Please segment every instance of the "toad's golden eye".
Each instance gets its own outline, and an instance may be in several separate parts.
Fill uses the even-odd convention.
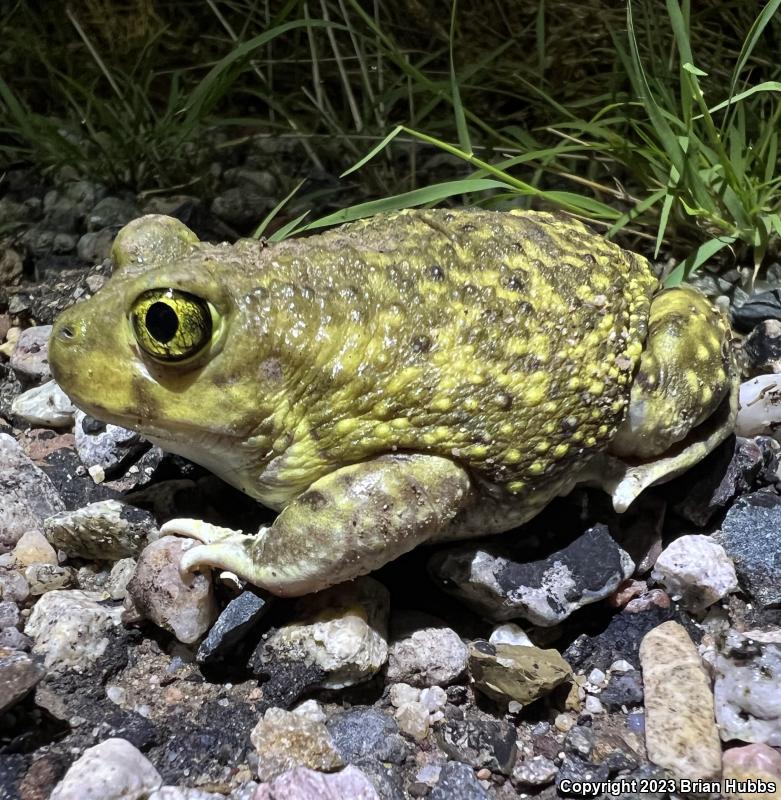
[[[154,289],[142,293],[136,300],[131,311],[131,322],[138,345],[149,355],[159,361],[172,362],[185,360],[202,350],[211,339],[213,327],[212,315],[208,302],[194,295],[175,289]]]

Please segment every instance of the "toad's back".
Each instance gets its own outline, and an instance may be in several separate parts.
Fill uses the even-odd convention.
[[[426,452],[457,459],[488,480],[518,494],[579,466],[608,443],[622,419],[645,336],[651,295],[658,284],[646,261],[593,234],[576,221],[545,213],[432,210],[381,215],[308,239],[283,243],[260,253],[258,265],[262,291],[253,293],[254,312],[268,317],[267,331],[278,331],[274,348],[284,372],[295,376],[294,382],[285,381],[285,428],[296,432],[285,444],[285,470],[301,472],[315,460],[323,471],[393,450]]]

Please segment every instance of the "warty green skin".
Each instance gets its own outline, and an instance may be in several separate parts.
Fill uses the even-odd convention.
[[[122,229],[114,245],[115,276],[97,296],[64,312],[54,329],[49,357],[56,378],[75,403],[96,417],[140,431],[169,450],[185,455],[282,514],[256,538],[189,522],[167,527],[205,542],[186,553],[183,566],[220,565],[280,594],[303,594],[369,571],[424,541],[498,532],[515,526],[581,481],[604,484],[624,507],[643,486],[675,473],[701,457],[729,432],[729,411],[689,447],[677,444],[715,413],[735,382],[723,318],[691,289],[653,297],[658,284],[646,260],[596,236],[575,220],[545,213],[430,210],[398,212],[346,225],[321,235],[271,246],[247,240],[233,246],[203,244],[177,220],[149,215]],[[214,336],[200,352],[179,364],[158,363],[140,349],[129,321],[134,301],[146,290],[179,289],[207,300],[215,312]],[[656,341],[648,336],[648,323],[655,319]],[[631,465],[635,454],[654,465]],[[620,461],[607,452],[615,441]]]

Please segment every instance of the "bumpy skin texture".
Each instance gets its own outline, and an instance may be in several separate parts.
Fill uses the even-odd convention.
[[[621,456],[655,456],[709,416],[726,394],[732,380],[722,319],[698,293],[665,293],[667,308],[655,316],[657,282],[646,260],[592,234],[578,221],[545,213],[430,210],[389,214],[346,225],[321,235],[271,246],[248,240],[234,246],[199,243],[181,223],[164,217],[146,216],[122,229],[114,246],[115,276],[95,298],[62,314],[54,332],[49,356],[56,378],[76,403],[96,417],[139,430],[166,448],[192,458],[271,507],[282,510],[324,480],[322,521],[338,528],[347,520],[331,477],[354,464],[349,480],[382,486],[388,465],[381,461],[395,453],[418,453],[416,469],[430,472],[434,498],[427,520],[399,522],[391,508],[372,543],[363,538],[341,550],[358,553],[351,577],[380,565],[383,546],[389,560],[421,540],[502,531],[529,517],[580,479],[595,480],[593,468],[614,440]],[[144,352],[129,320],[144,291],[177,289],[208,301],[214,322],[213,334],[200,350],[177,363],[161,363]],[[652,397],[659,361],[675,382],[674,404]],[[319,586],[329,566],[320,564],[300,579],[287,574],[297,593]],[[297,512],[287,509],[272,529],[278,567],[285,559],[279,534]],[[699,372],[692,377],[691,351],[676,345],[682,336],[700,336]],[[233,550],[234,557],[261,561],[261,538]],[[649,319],[656,319],[663,346],[644,350]],[[363,509],[352,525],[362,531],[381,520]],[[396,492],[398,508],[408,487],[422,485],[419,475]],[[668,416],[683,408],[685,421],[670,428]],[[265,585],[275,582],[257,570],[249,578]],[[286,531],[292,554],[302,534]],[[666,324],[683,309],[683,324]],[[635,392],[632,387],[636,374],[645,380]],[[703,315],[686,316],[692,303]],[[631,394],[635,417],[626,414]]]

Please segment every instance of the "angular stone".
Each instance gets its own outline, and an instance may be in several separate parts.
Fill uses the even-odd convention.
[[[608,684],[599,694],[599,699],[603,706],[610,711],[620,710],[622,706],[630,707],[641,705],[644,699],[643,682],[638,670],[631,671],[619,674],[615,674],[610,677]]]
[[[257,788],[253,800],[348,800],[381,800],[371,782],[361,770],[351,765],[339,772],[331,774],[324,774],[302,767],[298,767],[282,774],[269,783],[265,783]]]
[[[695,612],[700,612],[732,592],[737,591],[739,587],[734,565],[721,545],[708,536],[700,535],[684,535],[671,542],[658,558],[651,577],[663,585],[670,595],[681,600],[683,606]]]
[[[183,552],[191,546],[196,545],[194,541],[172,536],[164,536],[146,547],[139,557],[134,574],[127,586],[128,597],[137,611],[160,627],[170,631],[181,642],[189,644],[196,642],[212,625],[218,614],[211,576],[205,573],[191,573],[183,576],[178,567]]]
[[[34,596],[39,596],[49,592],[70,587],[75,581],[75,572],[72,568],[48,564],[33,564],[25,569],[24,574],[29,586],[30,594]]]
[[[74,433],[77,453],[83,465],[89,469],[100,467],[109,478],[118,477],[149,448],[149,444],[136,432],[118,426],[93,419],[80,410],[75,413]]]
[[[298,602],[296,620],[276,630],[259,647],[251,659],[251,666],[256,673],[271,675],[273,681],[289,683],[292,675],[306,668],[309,674],[298,688],[299,693],[307,688],[321,688],[340,689],[366,680],[379,671],[386,661],[388,652],[387,635],[389,596],[386,588],[372,578],[362,577],[303,598]]]
[[[443,724],[436,729],[435,736],[440,747],[453,759],[463,762],[476,769],[484,768],[507,775],[511,773],[517,757],[516,736],[516,729],[510,722],[468,718],[466,719],[446,719]]]
[[[477,779],[472,769],[465,764],[452,761],[446,763],[441,769],[438,781],[428,796],[432,800],[488,800],[490,796]]]
[[[762,478],[765,470],[773,459],[771,453],[763,449],[755,438],[729,437],[726,441],[672,485],[672,490],[677,499],[674,506],[676,512],[697,526],[704,527],[737,496],[748,493]]]
[[[40,529],[45,518],[64,509],[64,504],[53,484],[43,471],[36,466],[25,453],[13,437],[0,433],[0,496],[2,500],[0,507],[0,553],[8,552],[25,532],[31,529]]]
[[[9,709],[25,696],[41,679],[45,675],[45,670],[41,663],[25,653],[0,647],[0,715]]]
[[[405,734],[418,741],[422,741],[427,737],[429,730],[429,711],[423,704],[417,701],[401,704],[396,713],[395,717],[400,730]]]
[[[368,707],[354,707],[334,715],[326,724],[336,747],[345,763],[360,763],[370,757],[382,762],[401,764],[409,753],[409,746],[401,736],[395,720],[388,715],[376,709]]]
[[[714,703],[709,680],[696,647],[683,627],[675,622],[669,621],[655,628],[644,637],[640,649],[640,656],[643,672],[645,696],[645,728],[648,757],[653,763],[670,770],[679,778],[708,780],[718,777],[721,767],[721,748],[714,716]]]
[[[12,414],[35,426],[58,428],[69,428],[73,426],[76,410],[70,400],[54,381],[51,380],[41,385],[30,389],[15,398],[11,407]]]
[[[550,692],[571,677],[572,671],[569,665],[556,650],[517,645],[498,644],[494,645],[484,641],[477,641],[470,646],[469,669],[478,689],[493,699],[503,702],[516,701],[524,705],[531,703]]]
[[[612,617],[607,627],[601,632],[595,635],[581,634],[567,649],[563,655],[567,662],[576,670],[588,670],[596,668],[606,671],[612,663],[619,659],[624,660],[635,668],[639,668],[639,650],[642,639],[651,630],[671,618],[673,614],[668,601],[666,606],[654,603],[650,593],[645,596],[631,601],[623,612]],[[630,605],[641,601],[643,606],[630,610]],[[661,590],[653,590],[663,594]]]
[[[324,772],[330,772],[340,768],[344,764],[325,725],[302,716],[279,708],[270,708],[249,735],[259,759],[258,774],[261,781],[270,781],[294,767],[302,766]]]
[[[41,532],[32,528],[23,534],[14,547],[13,554],[19,565],[26,567],[35,564],[43,564],[58,565],[57,553]]]
[[[158,529],[153,516],[147,511],[113,500],[103,500],[73,511],[66,511],[47,518],[43,526],[46,537],[51,544],[71,557],[77,557],[93,560],[115,561],[124,558],[138,556],[149,542],[157,536]]]
[[[781,605],[781,538],[778,534],[781,523],[781,497],[773,492],[761,491],[739,498],[729,510],[720,529],[712,538],[724,547],[725,551],[734,563],[738,578],[761,608],[774,608]]]
[[[43,656],[45,666],[51,670],[74,669],[86,669],[105,652],[108,643],[107,635],[110,629],[120,625],[121,608],[103,603],[104,594],[74,590],[60,590],[45,593],[36,604],[25,627],[25,633],[35,641],[32,653]]]
[[[49,800],[143,800],[162,785],[162,778],[150,761],[128,741],[118,738],[110,738],[86,750],[80,758],[70,767],[62,781],[55,788]]]
[[[196,656],[197,663],[209,664],[224,660],[229,657],[232,650],[255,630],[272,605],[271,596],[262,596],[254,591],[246,590],[231,600],[222,612],[199,647]]]
[[[762,743],[781,748],[781,642],[763,642],[732,631],[727,637],[723,651],[717,657],[714,665],[715,681],[714,689],[716,716],[721,737],[725,741],[737,740],[745,742]]]
[[[559,623],[580,607],[607,598],[634,570],[634,563],[627,553],[618,546],[604,525],[596,525],[585,532],[567,547],[537,562],[521,563],[487,549],[469,546],[442,551],[434,555],[430,563],[431,570],[446,591],[456,595],[490,619],[499,621],[523,617],[538,626],[551,626]]]

